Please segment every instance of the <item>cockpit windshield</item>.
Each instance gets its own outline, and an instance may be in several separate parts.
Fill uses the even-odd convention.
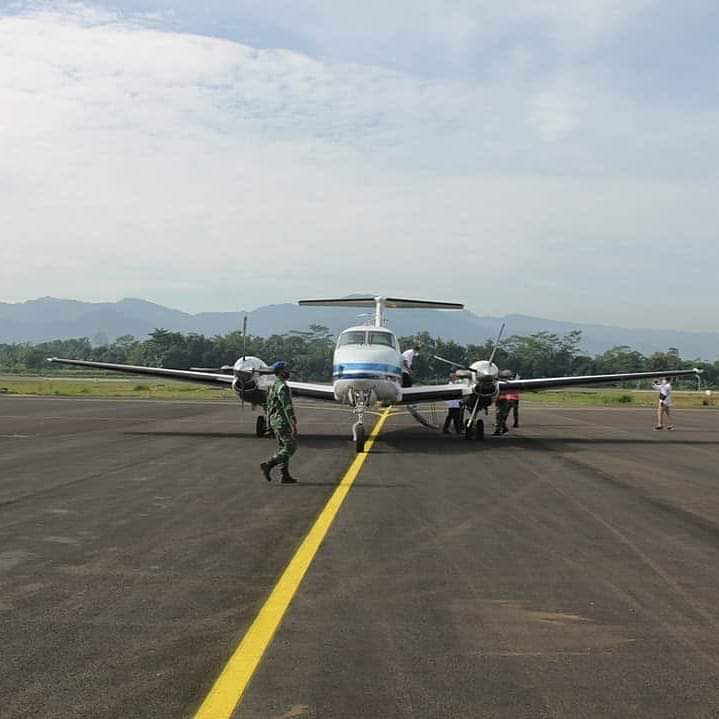
[[[369,344],[374,345],[383,345],[395,348],[394,337],[391,333],[386,332],[374,331],[369,331]]]
[[[367,333],[363,331],[346,331],[341,334],[338,343],[338,347],[346,345],[357,345],[366,344],[367,340]]]

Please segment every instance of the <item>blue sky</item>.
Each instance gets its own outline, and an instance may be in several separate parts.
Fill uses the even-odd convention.
[[[462,301],[479,314],[523,313],[579,321],[717,331],[719,101],[716,52],[719,12],[715,3],[653,0],[534,0],[427,2],[155,2],[0,3],[0,210],[3,220],[0,300],[18,301],[44,295],[99,301],[138,296],[190,311],[239,309],[311,296],[344,294],[374,288],[393,294]]]

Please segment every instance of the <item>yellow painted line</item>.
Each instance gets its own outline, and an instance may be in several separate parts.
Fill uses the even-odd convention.
[[[233,654],[195,715],[193,719],[229,719],[239,703],[266,650],[269,646],[296,592],[362,467],[374,443],[390,413],[389,409],[384,411],[376,423],[367,439],[364,452],[357,455],[346,473],[280,578],[246,634]]]

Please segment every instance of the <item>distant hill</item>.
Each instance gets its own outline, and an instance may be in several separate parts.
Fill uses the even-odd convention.
[[[183,332],[194,332],[211,336],[240,329],[246,314],[250,334],[263,336],[307,329],[310,324],[325,325],[335,334],[350,325],[360,323],[358,310],[349,308],[305,308],[292,304],[267,305],[248,312],[207,312],[194,315],[139,299],[128,298],[112,303],[92,303],[46,297],[21,303],[0,303],[0,343],[25,342],[37,343],[54,339],[85,337],[112,340],[124,334],[142,338],[157,327]],[[591,356],[618,345],[627,345],[645,354],[677,347],[684,358],[701,358],[712,361],[719,358],[719,333],[704,333],[667,330],[631,329],[593,324],[571,323],[513,314],[502,317],[481,317],[469,311],[447,312],[420,310],[389,310],[387,314],[391,327],[400,335],[408,335],[427,330],[432,336],[463,343],[480,343],[495,336],[501,322],[507,322],[506,335],[528,335],[542,330],[563,334],[580,329],[583,334],[582,350]]]

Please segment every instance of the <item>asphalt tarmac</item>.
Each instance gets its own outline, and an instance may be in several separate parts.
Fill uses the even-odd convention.
[[[385,423],[233,716],[246,718],[463,717],[719,717],[719,411],[676,411],[677,432],[656,432],[652,410],[539,408],[522,405],[522,426],[503,437],[473,442],[422,428],[402,412]],[[302,485],[266,484],[256,465],[273,451],[272,441],[254,438],[254,415],[234,402],[200,403],[0,397],[0,717],[173,717],[193,717],[356,455],[348,434],[353,417],[341,408],[301,404],[301,443],[293,468]]]

